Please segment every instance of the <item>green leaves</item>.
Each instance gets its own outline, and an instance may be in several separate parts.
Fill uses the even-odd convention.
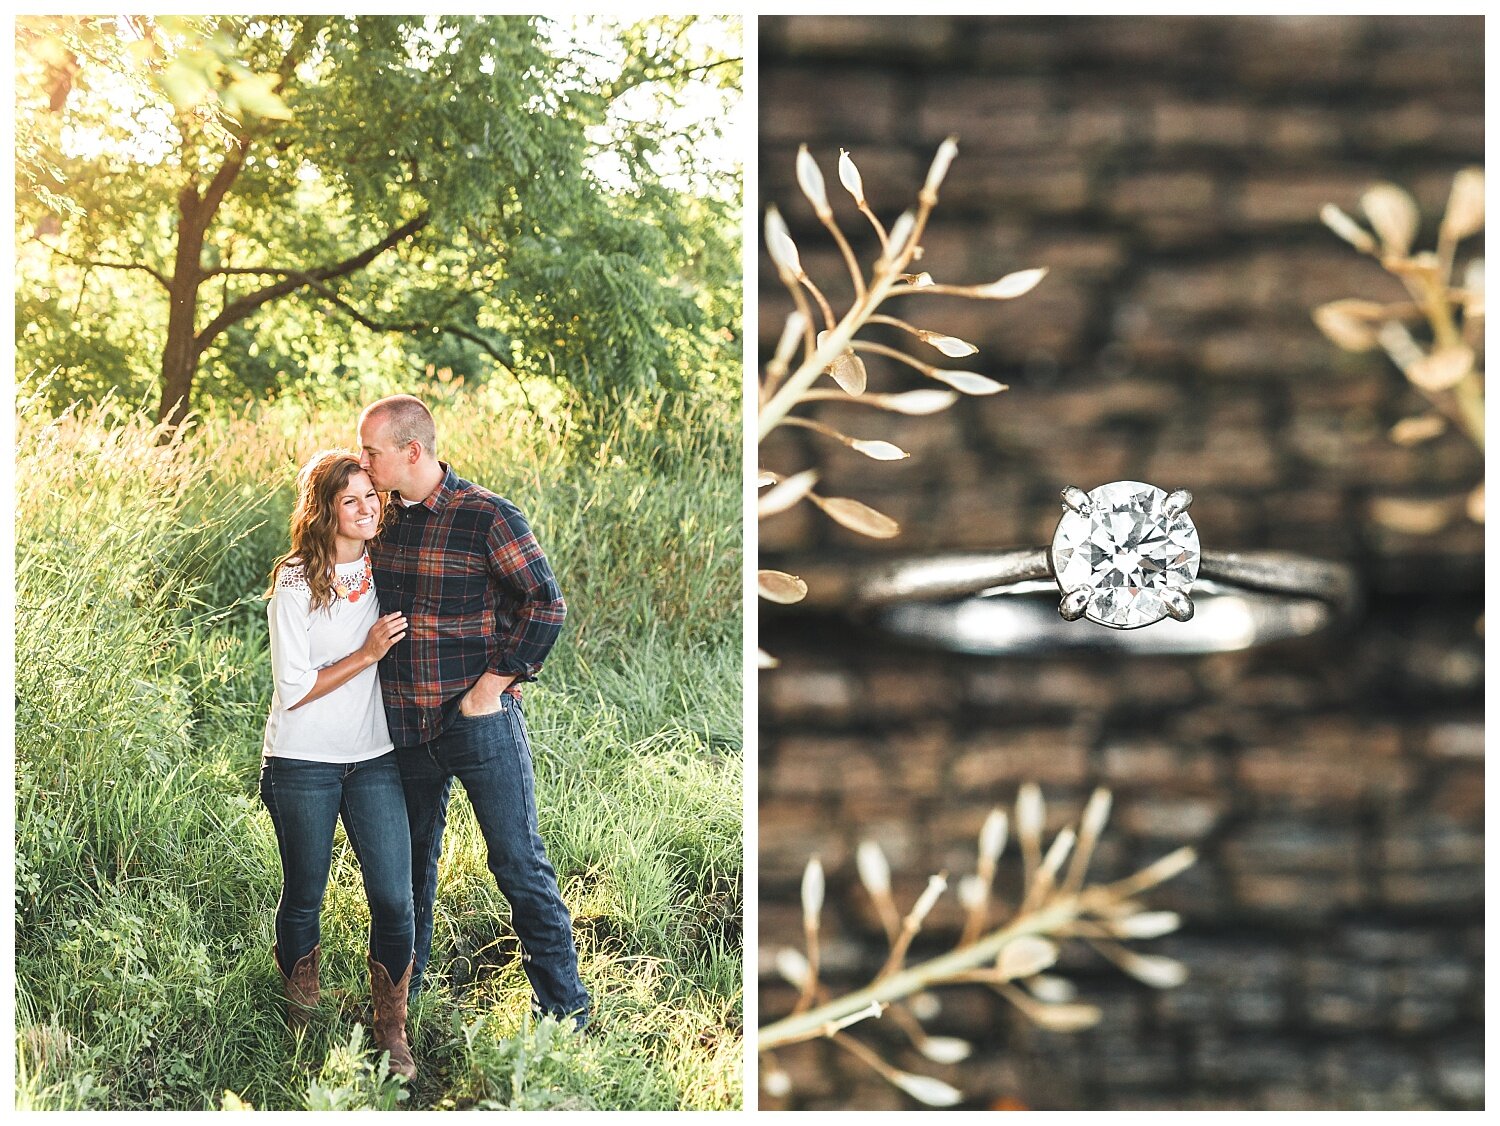
[[[690,88],[733,86],[735,21],[677,18],[628,25],[597,18],[563,24],[523,16],[260,16],[103,19],[53,18],[30,29],[39,61],[18,77],[18,195],[25,236],[45,222],[62,228],[48,241],[72,259],[30,243],[19,271],[21,363],[59,372],[58,402],[119,385],[135,395],[158,379],[169,311],[164,292],[145,272],[123,273],[118,265],[174,273],[186,190],[201,199],[240,146],[246,154],[203,235],[195,326],[280,278],[344,263],[421,214],[429,223],[361,267],[277,297],[202,345],[196,384],[231,397],[254,397],[359,371],[448,367],[468,379],[545,376],[598,403],[737,377],[739,301],[737,176],[694,152],[723,125],[715,104],[682,122]],[[61,113],[48,109],[60,66],[80,60]],[[122,115],[114,103],[124,89],[136,108]],[[444,325],[464,329],[471,337],[443,336]]]

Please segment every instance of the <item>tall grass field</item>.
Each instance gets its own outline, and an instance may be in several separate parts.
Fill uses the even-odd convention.
[[[742,1105],[740,450],[737,407],[706,397],[673,413],[632,407],[583,431],[558,401],[534,408],[494,391],[448,387],[430,393],[443,461],[521,506],[555,568],[569,607],[568,626],[527,698],[542,832],[571,912],[597,1024],[587,1035],[527,1016],[529,993],[506,903],[485,866],[484,847],[460,786],[455,789],[439,883],[431,988],[412,1005],[410,1028],[420,1075],[411,1087],[387,1075],[370,1046],[364,893],[341,829],[323,917],[324,1002],[318,1019],[298,1037],[285,1026],[280,981],[269,955],[279,883],[278,848],[255,787],[271,685],[263,593],[271,560],[285,548],[296,466],[318,448],[352,445],[359,403],[290,398],[199,418],[184,436],[163,444],[145,414],[113,401],[53,417],[23,390],[18,410],[16,609],[16,1099],[19,1109],[733,1109]]]

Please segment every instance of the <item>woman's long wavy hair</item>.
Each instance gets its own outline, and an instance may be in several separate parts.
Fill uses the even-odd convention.
[[[333,600],[335,537],[338,517],[336,499],[354,474],[362,471],[357,455],[348,449],[331,449],[316,454],[299,470],[297,496],[290,523],[290,550],[273,563],[267,597],[274,591],[280,571],[289,564],[297,564],[303,568],[311,594],[310,605],[315,610],[329,606]]]

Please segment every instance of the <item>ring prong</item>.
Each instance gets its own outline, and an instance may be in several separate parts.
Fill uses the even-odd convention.
[[[1075,486],[1069,486],[1060,491],[1064,506],[1081,515],[1088,515],[1091,507],[1087,493]]]
[[[1067,621],[1075,621],[1084,615],[1089,599],[1089,593],[1086,589],[1080,588],[1065,594],[1061,600],[1059,607],[1059,612],[1062,618]]]
[[[1191,619],[1194,614],[1194,606],[1188,595],[1181,591],[1175,590],[1169,590],[1161,593],[1160,597],[1165,605],[1169,616],[1178,621],[1185,622]]]
[[[1180,489],[1169,494],[1164,502],[1163,509],[1164,514],[1169,518],[1174,517],[1187,510],[1193,500],[1193,495],[1188,490]]]

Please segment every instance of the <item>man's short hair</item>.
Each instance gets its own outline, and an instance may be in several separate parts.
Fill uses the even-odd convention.
[[[436,443],[435,424],[430,411],[422,401],[411,395],[399,394],[383,398],[368,406],[364,413],[366,420],[379,419],[389,427],[389,435],[393,444],[402,448],[415,440],[430,456],[436,456]]]

